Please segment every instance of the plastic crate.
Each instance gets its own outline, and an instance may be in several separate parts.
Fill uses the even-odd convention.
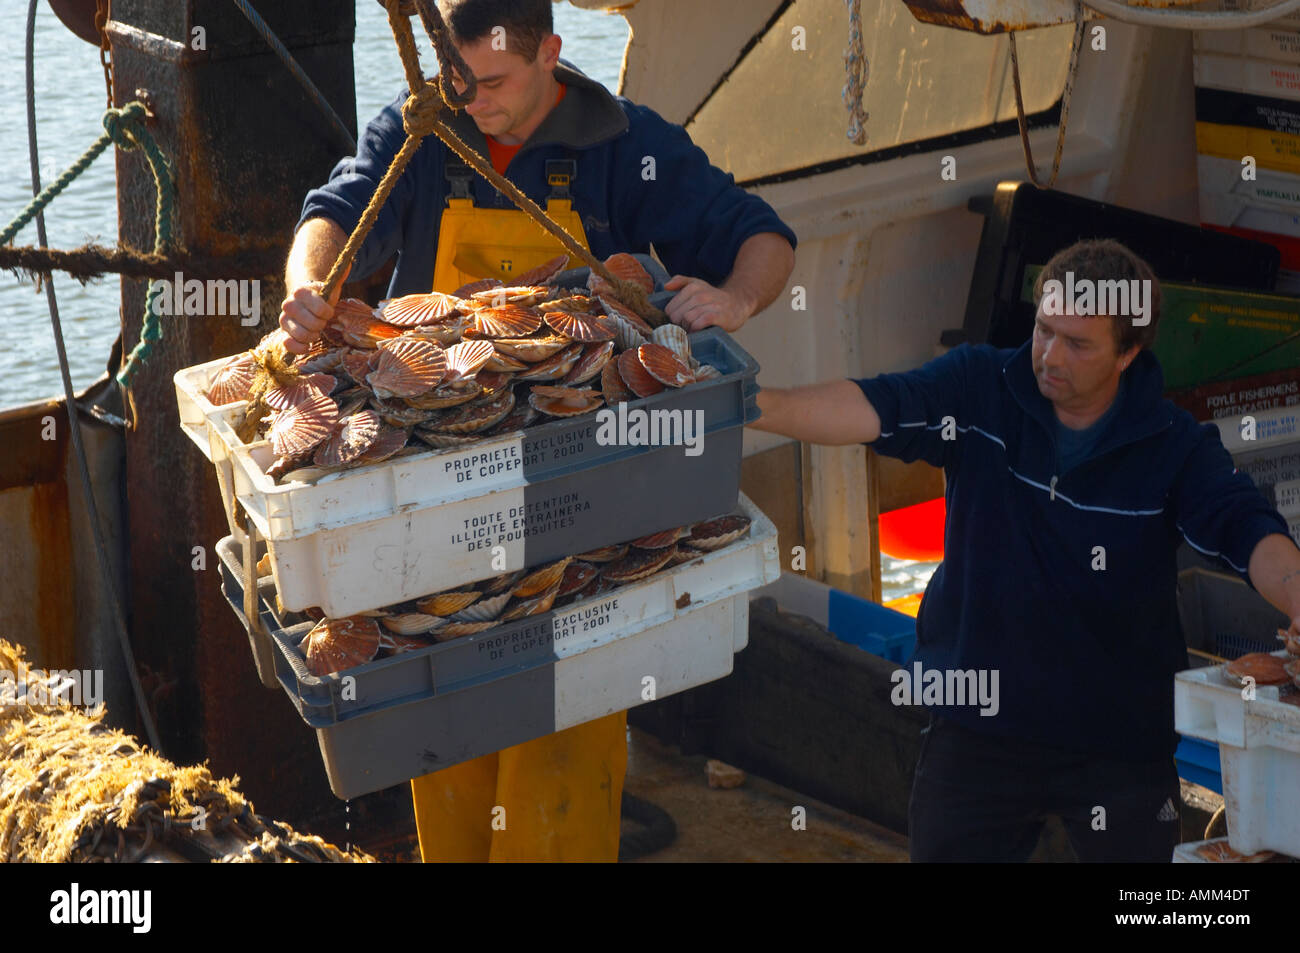
[[[354,797],[729,675],[733,657],[747,642],[748,592],[780,575],[776,528],[742,495],[739,508],[753,520],[749,534],[732,545],[606,594],[473,635],[379,660],[322,678],[308,674],[297,645],[312,627],[310,622],[286,629],[271,628],[277,680],[308,725],[316,729],[331,789],[341,798]],[[645,676],[654,676],[653,695],[647,698]]]
[[[841,641],[855,645],[871,653],[899,664],[904,663],[911,655],[915,644],[916,620],[910,616],[793,573],[782,573],[779,580],[755,595],[773,597],[782,610],[803,614],[823,627]]]
[[[1224,679],[1220,667],[1214,666],[1177,673],[1175,684],[1175,727],[1181,734],[1218,744],[1230,844],[1237,851],[1248,854],[1268,849],[1300,857],[1300,815],[1295,810],[1295,792],[1300,789],[1300,707],[1281,702],[1279,687],[1257,686],[1254,700],[1243,699],[1241,689]]]
[[[1238,577],[1193,567],[1179,572],[1177,597],[1180,620],[1188,647],[1229,659],[1251,652],[1273,652],[1281,645],[1275,637],[1276,629],[1289,627],[1289,619]]]
[[[466,449],[434,450],[332,474],[313,484],[276,485],[263,471],[273,460],[268,442],[239,445],[230,425],[243,403],[209,413],[210,447],[220,480],[224,479],[221,453],[228,452],[234,494],[270,545],[275,582],[283,604],[292,611],[318,605],[328,616],[344,616],[490,576],[494,547],[503,547],[508,567],[528,566],[733,510],[738,499],[743,426],[757,418],[757,363],[724,332],[712,327],[690,336],[695,357],[722,370],[720,378],[619,405],[618,412],[703,412],[703,453],[688,457],[683,446],[633,446],[598,443],[596,415],[557,421],[481,441]],[[192,407],[203,409],[204,375],[196,371],[176,384],[189,390]]]
[[[243,542],[232,535],[219,540],[215,548],[219,559],[222,593],[248,634],[254,664],[260,681],[268,688],[279,688],[275,670],[275,648],[269,632],[274,628],[296,625],[305,620],[298,614],[282,614],[276,604],[274,582],[269,576],[258,579],[259,601],[262,623],[260,627],[251,626],[244,610],[243,587],[244,574],[243,559]],[[259,539],[255,553],[258,558],[265,552],[265,543]]]
[[[1220,757],[1218,745],[1200,739],[1182,736],[1175,753],[1175,759],[1180,777],[1188,781],[1202,786],[1222,795],[1222,783]]]

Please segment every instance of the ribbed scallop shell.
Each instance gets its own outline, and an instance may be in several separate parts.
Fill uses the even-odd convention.
[[[391,615],[384,617],[380,620],[383,627],[392,633],[408,636],[425,634],[444,624],[445,620],[440,617],[418,612],[410,612]]]
[[[453,615],[453,620],[463,622],[478,622],[493,621],[497,619],[511,598],[511,593],[507,591],[488,597],[483,598],[467,608]]]
[[[520,274],[516,280],[519,285],[527,286],[532,285],[547,285],[554,276],[565,270],[568,266],[570,259],[569,254],[561,254],[537,267]]]
[[[490,289],[504,286],[500,280],[493,278],[487,278],[466,284],[454,290],[451,294],[455,297],[462,299],[471,299],[474,294],[480,292]]]
[[[482,593],[478,591],[453,591],[438,594],[421,600],[417,600],[416,605],[421,612],[437,616],[449,616],[466,608],[477,600]]]
[[[220,368],[214,377],[206,395],[209,402],[216,406],[247,399],[255,378],[258,365],[252,352],[243,352],[232,357]]]
[[[566,567],[556,598],[562,598],[577,592],[591,582],[600,571],[596,565],[589,562],[575,560]]]
[[[465,304],[455,296],[435,292],[420,294],[412,294],[382,301],[376,315],[385,322],[402,327],[413,327],[440,323],[459,314]]]
[[[539,412],[528,403],[517,403],[513,411],[505,418],[489,429],[482,432],[482,436],[493,436],[504,433],[509,433],[520,430],[534,423],[539,417]]]
[[[679,546],[677,550],[664,568],[672,568],[696,558],[703,554],[699,551]]]
[[[647,339],[651,338],[654,329],[633,311],[612,295],[598,295],[597,299],[607,317],[618,320],[631,326],[642,338]]]
[[[577,294],[572,294],[539,303],[536,307],[542,312],[561,311],[580,313],[592,313],[598,304],[593,299],[585,295]]]
[[[570,372],[582,354],[584,345],[580,343],[574,343],[516,375],[518,381],[552,381],[561,379]]]
[[[487,341],[463,341],[447,349],[447,374],[445,379],[448,383],[467,378],[472,378],[494,354],[493,342]]]
[[[727,515],[698,523],[693,526],[689,535],[684,540],[685,545],[697,550],[712,551],[721,548],[742,537],[747,533],[751,523],[750,519],[742,515]]]
[[[506,622],[542,613],[550,610],[553,605],[560,587],[561,579],[557,578],[553,584],[540,593],[529,598],[521,599],[502,615],[499,621]]]
[[[631,541],[631,546],[643,549],[661,549],[672,545],[680,539],[690,535],[691,529],[684,526],[669,529],[638,538]]]
[[[307,670],[314,676],[321,677],[374,660],[379,648],[379,627],[373,618],[354,616],[340,619],[323,619],[299,642],[299,649],[304,653]]]
[[[680,388],[694,381],[694,377],[687,364],[682,361],[668,348],[652,342],[641,345],[636,352],[639,363],[652,378],[669,387]]]
[[[513,390],[505,390],[489,402],[468,404],[435,421],[431,421],[426,429],[438,433],[465,434],[477,433],[494,425],[506,417],[514,407],[516,399]]]
[[[263,399],[267,406],[274,410],[283,410],[312,398],[315,393],[330,395],[337,384],[337,379],[330,375],[322,373],[318,374],[301,375],[291,383],[281,387],[273,387],[264,394]]]
[[[567,417],[578,416],[595,410],[603,404],[603,399],[598,390],[543,386],[539,385],[532,388],[529,397],[529,402],[532,407],[541,412],[556,417]]]
[[[397,401],[387,401],[377,397],[372,397],[368,402],[369,407],[375,410],[383,422],[391,427],[402,428],[412,427],[426,422],[434,412],[411,407],[403,402]]]
[[[496,287],[476,292],[470,295],[471,299],[491,307],[501,307],[505,305],[515,305],[523,307],[539,302],[549,295],[552,289],[545,285],[515,285]]]
[[[368,350],[349,348],[342,358],[340,364],[341,368],[355,381],[364,382],[366,377],[377,365],[379,353],[377,350]]]
[[[493,398],[500,394],[503,390],[510,386],[514,377],[514,373],[507,373],[483,370],[481,369],[474,378],[482,389],[480,399],[485,400]]]
[[[643,579],[664,568],[678,550],[675,545],[654,550],[635,549],[622,559],[603,569],[601,578],[611,583],[624,583]]]
[[[634,399],[636,395],[625,385],[620,373],[618,360],[610,360],[602,370],[600,382],[603,396],[607,405],[611,406]]]
[[[275,454],[280,457],[296,457],[307,453],[329,437],[338,420],[338,410],[335,401],[314,388],[312,396],[300,403],[274,413],[271,418],[267,437]]]
[[[474,313],[474,326],[477,333],[484,336],[495,338],[499,337],[510,338],[526,336],[540,328],[542,323],[542,316],[529,308],[512,305],[484,307]]]
[[[639,356],[640,348],[634,351],[626,351],[621,354],[618,361],[619,376],[627,387],[638,397],[642,398],[651,396],[665,390],[665,385],[650,374],[640,361]]]
[[[427,637],[401,635],[381,629],[379,643],[380,652],[386,657],[396,655],[426,647],[432,644]]]
[[[682,327],[676,324],[668,323],[654,329],[652,335],[652,341],[670,350],[689,370],[692,355],[688,332]]]
[[[438,642],[445,642],[457,638],[478,633],[494,627],[499,623],[497,621],[469,622],[453,621],[433,632],[432,637]]]
[[[694,372],[696,381],[699,382],[710,380],[718,379],[723,376],[721,371],[712,365],[702,362]]]
[[[483,388],[474,380],[457,380],[452,382],[443,384],[434,390],[422,395],[405,399],[410,407],[427,410],[439,410],[457,406],[473,400],[481,396]]]
[[[483,366],[484,371],[503,373],[512,373],[526,369],[530,365],[526,362],[497,350],[493,354]]]
[[[654,281],[647,271],[632,255],[625,253],[616,253],[605,260],[604,264],[611,274],[620,279],[633,282],[641,286],[648,296],[654,289]],[[597,292],[614,288],[593,270],[588,282],[588,287]]]
[[[1235,684],[1242,684],[1245,677],[1252,677],[1257,685],[1263,686],[1284,684],[1290,680],[1285,668],[1286,661],[1280,657],[1265,653],[1249,653],[1229,662],[1223,666],[1224,677]]]
[[[329,438],[317,447],[313,460],[317,466],[339,466],[354,462],[373,446],[385,426],[373,410],[363,410],[341,419]]]
[[[394,456],[405,447],[409,439],[409,432],[403,429],[386,426],[371,445],[355,462],[359,464],[371,464],[381,462]]]
[[[517,583],[510,593],[519,598],[529,598],[560,582],[567,567],[574,557],[569,556],[543,567],[527,575]]]
[[[474,443],[481,439],[481,434],[466,434],[444,433],[417,428],[415,432],[416,438],[430,446],[438,449],[442,449],[466,446]]]
[[[434,388],[441,382],[447,371],[447,354],[437,343],[404,337],[381,343],[377,350],[379,354],[376,366],[365,378],[377,396],[383,398],[417,396]]]
[[[402,337],[420,340],[428,340],[445,348],[458,342],[462,339],[463,333],[469,325],[469,319],[459,315],[443,322],[412,328],[405,333]]]
[[[529,363],[536,363],[547,359],[573,343],[567,337],[555,335],[544,337],[536,337],[501,339],[496,339],[492,342],[498,352]]]
[[[573,558],[587,562],[601,564],[609,563],[622,559],[628,552],[628,544],[617,544],[599,548],[576,556]]]
[[[581,355],[568,374],[561,380],[564,385],[572,385],[583,384],[600,374],[613,357],[615,344],[612,340],[601,343],[586,344]]]
[[[553,330],[573,340],[585,343],[612,341],[616,335],[616,326],[607,319],[595,314],[557,310],[545,312],[545,321]]]
[[[485,596],[506,592],[511,589],[525,574],[525,570],[520,570],[503,573],[489,580],[482,588]]]
[[[369,350],[375,348],[380,341],[400,335],[404,329],[380,320],[369,313],[363,314],[336,309],[332,325],[336,328],[343,341],[351,346]]]

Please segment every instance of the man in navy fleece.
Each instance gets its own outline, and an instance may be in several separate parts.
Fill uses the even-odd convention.
[[[1181,539],[1231,568],[1292,619],[1291,632],[1300,633],[1300,556],[1283,520],[1246,475],[1237,472],[1213,425],[1200,423],[1164,399],[1160,365],[1150,349],[1159,319],[1159,286],[1146,263],[1114,241],[1083,241],[1058,253],[1046,266],[1034,291],[1039,304],[1032,340],[1015,350],[965,345],[910,372],[760,393],[758,428],[822,444],[866,443],[882,454],[942,466],[947,477],[945,555],[920,604],[917,649],[906,670],[949,672],[997,673],[998,699],[933,698],[909,809],[913,860],[1025,860],[1032,852],[1047,814],[1060,815],[1080,859],[1168,862],[1178,839],[1180,790],[1174,761],[1173,674],[1188,665],[1176,607],[1176,551]],[[1150,313],[1142,318],[1057,311],[1042,294],[1046,281],[1067,281],[1150,281]]]

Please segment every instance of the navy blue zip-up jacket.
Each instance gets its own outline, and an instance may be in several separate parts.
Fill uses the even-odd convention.
[[[1121,377],[1123,404],[1087,457],[1067,472],[1057,472],[1054,406],[1038,390],[1028,342],[1016,350],[964,345],[910,372],[856,381],[881,418],[882,434],[871,446],[881,454],[943,467],[947,476],[945,557],[927,587],[918,618],[917,648],[906,669],[998,670],[998,714],[982,717],[978,706],[934,706],[941,714],[974,730],[1130,761],[1171,758],[1177,742],[1173,721],[1173,674],[1188,666],[1177,610],[1175,550],[1182,539],[1244,577],[1256,543],[1271,533],[1287,533],[1286,523],[1245,474],[1237,472],[1213,424],[1203,424],[1162,397],[1163,375],[1155,355],[1144,349]],[[952,417],[956,439],[943,440],[945,417]]]
[[[549,191],[545,168],[547,159],[574,160],[577,172],[571,187],[574,208],[580,214],[592,253],[602,259],[616,252],[648,252],[651,242],[669,272],[696,276],[718,286],[731,273],[740,244],[755,234],[774,231],[796,246],[796,237],[766,202],[736,186],[733,177],[714,167],[681,127],[667,122],[650,109],[613,94],[563,61],[555,70],[555,78],[569,87],[564,97],[512,159],[505,176],[544,208]],[[398,252],[398,262],[389,289],[390,296],[431,290],[440,219],[450,189],[446,176],[447,147],[434,135],[426,138],[398,181],[358,255],[350,278],[366,278]],[[332,220],[349,233],[360,218],[381,177],[405,139],[400,111],[405,91],[366,127],[358,142],[357,155],[338,162],[327,184],[307,194],[299,224],[317,216]],[[488,155],[487,141],[467,113],[451,113],[448,124],[478,153]],[[474,173],[471,188],[477,206],[515,208],[484,179]]]

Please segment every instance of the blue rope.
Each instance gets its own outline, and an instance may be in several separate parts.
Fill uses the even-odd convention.
[[[342,120],[317,87],[307,75],[278,37],[246,0],[233,0],[235,5],[283,62],[293,75],[303,87],[315,104],[328,120],[338,138],[347,145],[349,154],[356,152],[356,143]]]

